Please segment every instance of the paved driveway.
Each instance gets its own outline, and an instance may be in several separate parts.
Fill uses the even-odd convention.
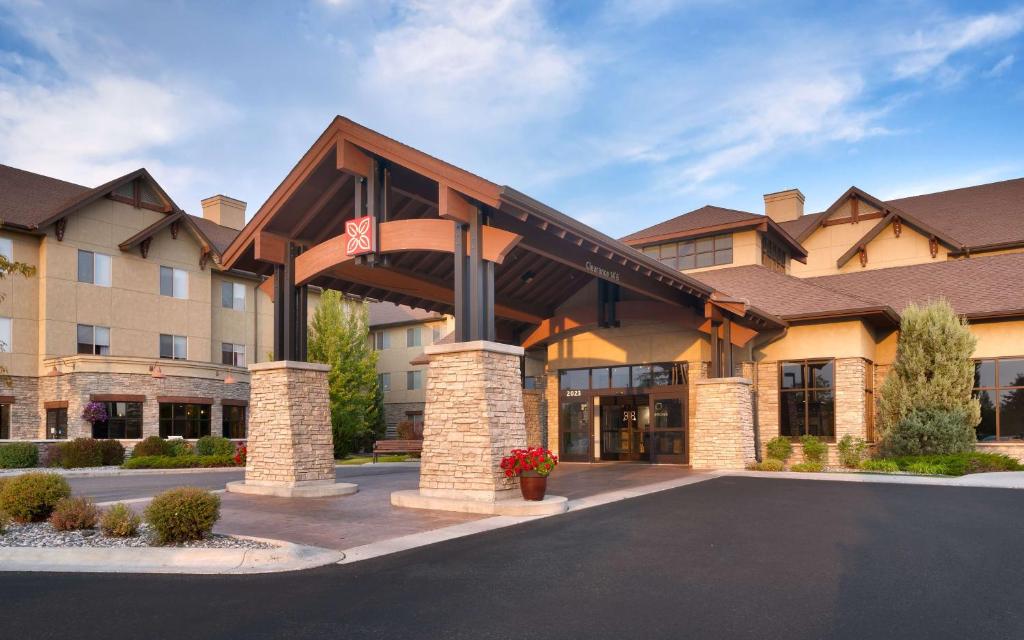
[[[1024,493],[1015,490],[889,485],[727,477],[362,562],[293,574],[225,577],[4,574],[0,580],[0,602],[4,603],[4,635],[12,637],[283,638],[727,638],[1015,638],[1024,636],[1024,560],[1018,552],[1024,523]]]

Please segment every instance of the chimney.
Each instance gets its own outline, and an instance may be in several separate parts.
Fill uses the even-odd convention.
[[[241,231],[245,223],[245,215],[246,203],[220,194],[201,200],[204,218],[220,225]]]
[[[803,215],[805,198],[799,189],[791,189],[764,195],[765,215],[779,223],[798,219]]]

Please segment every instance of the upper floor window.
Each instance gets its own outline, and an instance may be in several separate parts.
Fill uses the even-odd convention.
[[[245,346],[240,344],[222,343],[222,364],[243,367],[245,366]]]
[[[8,317],[0,317],[0,352],[11,352],[12,348],[12,319]]]
[[[407,347],[417,347],[421,346],[421,327],[412,327],[407,329],[406,336]]]
[[[975,364],[974,395],[980,400],[982,419],[976,430],[978,441],[1015,441],[1024,440],[1024,357],[977,360]]]
[[[391,390],[390,381],[390,373],[378,373],[378,385],[381,391],[382,392],[386,392]]]
[[[733,246],[731,233],[675,243],[670,243],[646,247],[642,250],[648,255],[675,269],[682,270],[728,264],[733,262]]]
[[[109,355],[110,349],[110,329],[106,327],[79,324],[77,327],[77,354]]]
[[[786,267],[786,251],[777,243],[765,236],[762,239],[762,265],[773,271],[781,273],[785,273]]]
[[[184,270],[170,267],[160,266],[160,294],[164,296],[169,296],[181,299],[188,299],[188,272]]]
[[[8,262],[14,262],[13,251],[13,239],[0,237],[0,256],[6,258]]]
[[[187,360],[187,338],[184,336],[161,334],[159,338],[159,352],[160,358],[174,359]]]
[[[779,364],[780,421],[780,434],[784,436],[794,436],[811,435],[829,438],[834,437],[835,414],[834,409],[834,361],[830,360],[783,362]]]
[[[224,282],[222,285],[222,307],[239,311],[245,311],[245,285],[240,283]]]
[[[390,338],[389,333],[385,330],[379,330],[374,333],[374,346],[376,350],[382,350],[390,348]]]
[[[422,371],[417,370],[407,372],[407,390],[417,390],[422,388]]]
[[[94,284],[100,286],[111,286],[111,256],[84,250],[78,250],[78,282]]]

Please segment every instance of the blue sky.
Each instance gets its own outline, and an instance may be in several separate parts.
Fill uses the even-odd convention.
[[[4,0],[0,5],[0,162],[93,186],[144,165],[185,209],[198,213],[199,199],[218,192],[247,201],[252,214],[336,113],[342,114],[501,184],[511,185],[616,237],[707,203],[760,212],[762,194],[796,186],[807,195],[807,211],[821,210],[853,183],[883,199],[1024,176],[1024,3],[844,2],[740,2],[705,0],[616,0],[583,2],[422,0],[311,0],[304,2],[59,2]]]

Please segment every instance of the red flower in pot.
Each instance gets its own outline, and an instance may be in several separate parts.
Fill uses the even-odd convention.
[[[499,467],[504,471],[506,477],[520,477],[520,489],[525,500],[538,501],[543,500],[546,490],[547,477],[558,464],[558,457],[549,450],[539,447],[530,447],[526,449],[514,449],[509,456],[503,458]]]

